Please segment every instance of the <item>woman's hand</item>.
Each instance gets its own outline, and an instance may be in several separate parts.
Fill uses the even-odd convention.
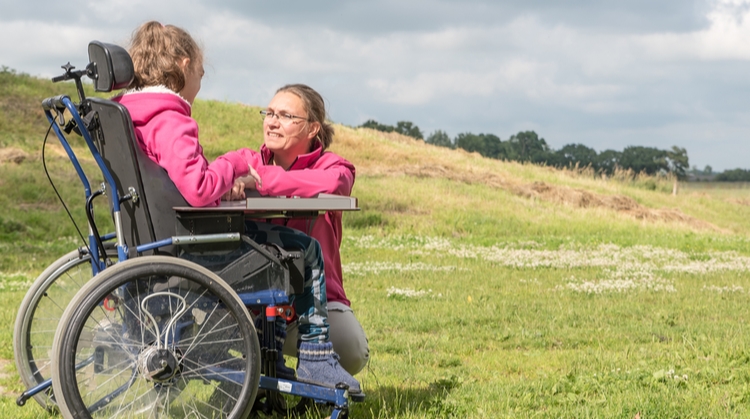
[[[232,188],[226,193],[222,196],[222,200],[229,201],[240,200],[245,199],[245,190],[246,186],[244,182],[240,179],[236,179]]]
[[[257,190],[262,188],[262,180],[256,170],[251,166],[249,166],[249,170],[248,175],[237,179],[237,181],[243,181],[245,189],[253,189]]]

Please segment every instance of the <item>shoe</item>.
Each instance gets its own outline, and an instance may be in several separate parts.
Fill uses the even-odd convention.
[[[361,388],[359,382],[340,365],[338,355],[334,352],[332,343],[317,343],[301,342],[298,352],[297,381],[318,385],[330,388],[335,388],[337,384],[342,383],[348,385],[350,394],[357,394],[361,393]]]
[[[286,337],[286,332],[285,327],[279,327],[279,325],[275,325],[275,344],[277,352],[276,373],[276,378],[287,380],[295,380],[295,369],[286,366],[283,354],[283,349]],[[256,330],[259,338],[259,342],[263,342],[263,331],[260,317],[257,317],[255,321]]]

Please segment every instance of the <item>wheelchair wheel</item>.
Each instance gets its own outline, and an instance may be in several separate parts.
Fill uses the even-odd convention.
[[[62,416],[67,419],[136,417],[141,418],[192,417],[199,418],[242,418],[248,415],[257,391],[260,378],[260,351],[256,332],[247,310],[237,295],[221,278],[194,263],[173,257],[145,256],[119,263],[96,276],[77,293],[63,315],[54,340],[52,366],[53,387]]]
[[[90,255],[82,255],[76,250],[61,257],[39,275],[30,288],[20,306],[16,319],[13,336],[14,356],[18,373],[26,388],[31,388],[51,378],[50,364],[53,340],[56,329],[63,312],[72,298],[83,285],[91,279],[92,275],[91,259]],[[56,406],[51,388],[33,397],[44,409],[51,410]]]

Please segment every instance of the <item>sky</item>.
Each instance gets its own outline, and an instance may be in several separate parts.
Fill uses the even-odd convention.
[[[691,165],[702,169],[708,164],[716,171],[750,166],[750,0],[509,0],[500,2],[492,0],[354,0],[262,2],[243,0],[102,0],[34,1],[0,0],[0,65],[41,78],[61,74],[60,66],[69,61],[80,69],[87,63],[87,43],[93,39],[127,46],[132,31],[144,21],[155,20],[185,28],[204,47],[206,72],[199,98],[266,106],[277,88],[289,83],[306,83],[320,92],[327,102],[330,120],[355,127],[370,119],[392,126],[403,120],[416,124],[426,136],[440,129],[453,138],[460,133],[492,133],[504,140],[521,131],[534,130],[555,150],[572,143],[582,143],[600,152],[634,145],[670,149],[673,145],[687,149]]]

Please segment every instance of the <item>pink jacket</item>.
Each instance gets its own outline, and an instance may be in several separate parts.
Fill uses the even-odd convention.
[[[198,141],[198,125],[192,117],[190,104],[175,93],[163,87],[153,87],[134,92],[129,92],[113,99],[127,108],[133,121],[136,134],[140,145],[149,158],[166,170],[169,176],[188,203],[194,207],[217,206],[222,195],[231,189],[236,178],[247,174],[249,170],[247,156],[253,151],[246,149],[226,153],[209,164]]]
[[[253,153],[250,163],[262,179],[262,187],[259,191],[262,195],[273,196],[289,196],[312,197],[320,193],[326,193],[350,196],[355,176],[355,168],[350,162],[331,152],[324,152],[319,143],[317,148],[310,153],[298,156],[288,171],[278,166],[268,165],[273,153],[262,145],[260,153]],[[324,259],[327,297],[329,301],[336,301],[350,305],[344,290],[340,253],[340,247],[342,239],[342,212],[333,210],[317,217],[311,231],[309,231],[310,220],[294,219],[271,221],[283,224],[309,234],[320,242]]]

